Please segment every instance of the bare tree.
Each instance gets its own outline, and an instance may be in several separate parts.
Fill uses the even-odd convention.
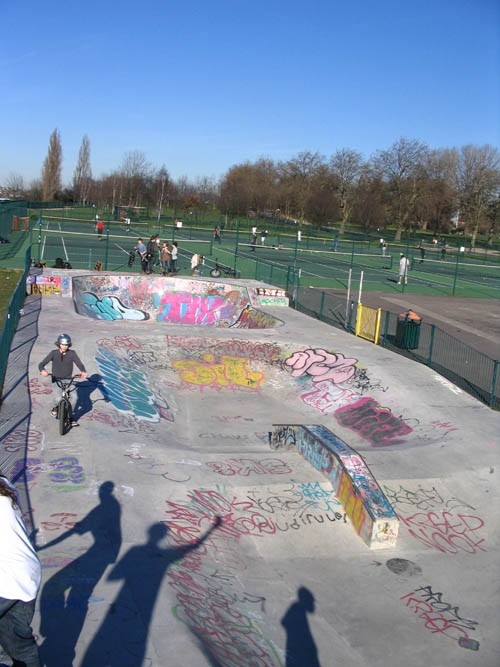
[[[291,206],[301,221],[304,221],[307,207],[313,184],[313,179],[318,173],[320,167],[324,166],[324,159],[316,152],[305,151],[300,153],[294,158],[287,162],[279,164],[280,178],[282,184],[291,196]]]
[[[83,203],[88,203],[92,179],[92,174],[90,162],[90,142],[88,136],[84,135],[80,148],[78,160],[73,177],[73,185],[74,197],[79,201]]]
[[[488,215],[498,199],[500,184],[500,155],[498,149],[486,144],[480,147],[468,145],[463,147],[456,154],[456,167],[455,178],[461,216],[469,223],[472,235],[472,245],[474,248],[481,223],[488,223]]]
[[[339,201],[339,205],[341,212],[341,231],[342,233],[350,220],[356,199],[356,192],[363,167],[363,160],[361,154],[351,149],[344,148],[339,150],[331,157],[329,165],[336,182],[335,190]]]
[[[48,152],[43,164],[42,175],[43,200],[52,200],[61,189],[62,148],[58,129],[56,128],[50,136]]]
[[[142,151],[136,150],[125,153],[120,170],[123,180],[124,189],[123,190],[124,204],[128,206],[133,206],[137,207],[142,205],[144,195],[147,194],[149,189],[152,184],[152,168],[145,155]]]
[[[423,160],[423,172],[420,180],[419,195],[414,211],[416,219],[420,228],[425,230],[430,227],[435,233],[449,231],[452,216],[457,207],[454,182],[455,166],[456,161],[454,155],[448,149],[431,150]]]
[[[419,180],[422,175],[422,163],[428,152],[427,146],[420,141],[401,138],[388,149],[377,152],[373,160],[373,165],[378,174],[388,185],[388,203],[393,219],[397,226],[395,239],[399,240],[404,229],[408,228],[415,212],[415,206],[420,193]]]
[[[170,181],[168,172],[163,164],[162,166],[158,171],[154,178],[155,183],[155,187],[157,195],[156,199],[157,215],[158,223],[160,222],[162,207],[165,201],[168,207],[168,201],[169,193],[168,195],[169,181]]]
[[[25,189],[24,179],[22,175],[17,173],[11,173],[8,178],[5,184],[5,187],[9,193],[9,197],[16,198],[21,198],[25,196],[26,187]]]
[[[256,199],[255,182],[255,170],[253,165],[249,163],[240,165],[236,165],[230,168],[222,181],[220,188],[221,206],[224,213],[231,215],[246,215],[250,209],[258,209],[258,203]]]

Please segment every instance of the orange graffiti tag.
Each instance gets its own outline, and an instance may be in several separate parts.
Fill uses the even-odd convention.
[[[346,514],[350,519],[356,532],[359,534],[363,526],[366,516],[362,501],[356,494],[349,476],[343,471],[337,495],[344,507]]]

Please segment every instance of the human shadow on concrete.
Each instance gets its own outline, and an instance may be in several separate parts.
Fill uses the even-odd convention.
[[[168,528],[164,522],[153,523],[149,528],[147,541],[143,544],[131,547],[106,577],[110,581],[123,581],[122,585],[100,626],[89,645],[79,667],[95,667],[100,664],[109,667],[141,667],[145,658],[148,633],[161,583],[170,565],[181,559],[190,552],[198,548],[221,523],[221,518],[217,516],[213,524],[202,537],[189,544],[173,547],[164,547],[160,544],[167,534]],[[166,665],[169,657],[164,656]]]
[[[115,562],[121,546],[121,505],[113,495],[114,483],[106,480],[99,488],[100,503],[89,512],[85,518],[47,544],[37,547],[40,551],[56,546],[72,536],[91,533],[95,543],[84,553],[56,572],[44,585],[40,597],[40,633],[45,639],[40,646],[40,653],[45,665],[72,665],[75,654],[75,647],[84,624],[93,591],[109,565]]]
[[[317,648],[309,626],[307,615],[315,612],[315,600],[313,595],[309,589],[305,587],[300,587],[297,592],[297,600],[291,604],[287,611],[281,620],[281,624],[285,628],[287,635],[286,642],[285,667],[321,667],[319,661]]]
[[[95,402],[102,400],[106,402],[110,402],[110,398],[107,390],[104,384],[102,376],[96,373],[87,378],[85,381],[78,382],[76,385],[76,400],[73,412],[74,419],[78,419],[91,411]],[[96,398],[92,398],[92,394],[97,391],[101,393],[101,397]]]

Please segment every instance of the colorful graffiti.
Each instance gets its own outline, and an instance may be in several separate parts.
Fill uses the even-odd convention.
[[[82,314],[99,319],[111,321],[125,320],[138,321],[150,319],[147,312],[138,309],[126,307],[117,296],[105,296],[101,299],[91,292],[84,292],[82,295]]]
[[[17,478],[24,470],[27,482],[33,482],[38,479],[41,474],[46,474],[47,477],[54,486],[55,490],[62,491],[70,491],[77,490],[85,481],[85,473],[77,458],[73,456],[66,456],[46,462],[38,458],[19,459],[14,464],[12,472],[12,478]]]
[[[355,373],[355,365],[358,361],[353,358],[345,358],[341,353],[330,353],[323,349],[315,349],[309,348],[305,350],[296,352],[284,362],[286,366],[292,370],[292,377],[311,376],[314,383],[322,381],[328,380],[334,384],[341,384],[350,379]]]
[[[282,321],[251,306],[250,299],[246,286],[195,280],[184,278],[165,278],[161,276],[117,276],[92,274],[84,276],[74,276],[72,290],[76,312],[89,317],[111,321],[118,320],[152,321],[197,326],[248,328],[267,328],[283,325]]]
[[[362,437],[371,442],[373,446],[382,447],[393,444],[394,440],[411,433],[413,429],[402,420],[394,416],[390,409],[382,407],[372,398],[366,397],[350,405],[342,407],[336,410],[335,415],[336,420],[343,426],[347,427],[359,433]]]
[[[283,664],[278,649],[266,636],[265,591],[250,591],[245,588],[241,576],[247,564],[241,560],[236,541],[248,534],[260,539],[272,539],[281,532],[305,531],[311,526],[338,524],[339,529],[345,528],[345,518],[340,511],[340,506],[328,484],[315,483],[291,483],[277,486],[249,488],[244,499],[235,498],[232,490],[227,496],[223,491],[195,490],[190,492],[185,500],[176,502],[168,500],[166,514],[170,538],[174,545],[190,543],[197,539],[216,514],[222,517],[222,523],[198,550],[191,553],[168,571],[167,578],[176,595],[175,616],[186,624],[201,639],[208,653],[217,664],[238,665],[242,667],[277,667]],[[220,562],[225,564],[220,572]]]
[[[328,478],[334,491],[356,531],[370,547],[381,548],[395,544],[398,532],[398,523],[397,516],[388,500],[377,483],[361,456],[323,425],[293,426],[285,427],[277,424],[274,431],[282,433],[286,427],[291,430],[299,453],[316,469]],[[280,444],[272,432],[269,439]]]
[[[153,422],[157,422],[162,418],[172,422],[173,416],[166,401],[156,393],[152,391],[149,385],[146,373],[139,369],[134,367],[125,359],[118,355],[111,349],[107,347],[100,347],[96,356],[96,360],[106,388],[107,396],[117,410],[126,414],[133,415],[136,419]]]
[[[264,373],[250,370],[250,364],[248,359],[239,357],[222,356],[217,362],[213,354],[206,353],[202,355],[202,360],[177,360],[172,362],[172,367],[180,372],[182,381],[187,384],[196,385],[200,387],[214,387],[219,388],[223,387],[255,389],[261,385],[264,379]]]
[[[240,312],[238,305],[239,292],[235,299],[231,293],[228,298],[219,294],[195,295],[185,292],[177,291],[175,292],[166,292],[162,294],[155,294],[153,302],[159,313],[157,317],[157,322],[167,322],[201,326],[219,326],[222,322],[233,323],[238,319]]]

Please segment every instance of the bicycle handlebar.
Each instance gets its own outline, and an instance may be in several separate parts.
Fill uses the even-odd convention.
[[[52,373],[48,373],[49,376],[53,378],[54,382],[59,386],[61,387],[61,385],[66,384],[64,385],[70,386],[75,383],[75,379],[81,378],[81,374],[78,374],[68,378],[56,378]]]

